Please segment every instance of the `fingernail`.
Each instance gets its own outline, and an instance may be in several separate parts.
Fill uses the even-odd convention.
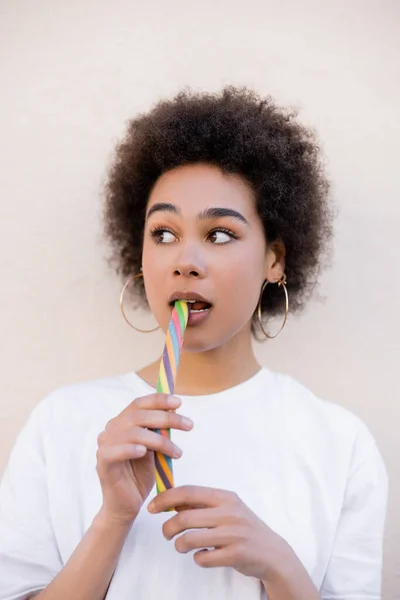
[[[192,420],[190,418],[182,416],[182,422],[185,426],[190,427],[192,427],[194,424]]]
[[[155,511],[155,502],[153,501],[151,501],[148,506],[148,510],[151,514],[152,513]]]
[[[174,453],[177,458],[181,457],[182,455],[182,451],[179,447],[175,446],[174,449]]]
[[[143,454],[147,453],[147,448],[143,445],[137,444],[136,446],[136,450],[138,454]]]
[[[168,405],[175,406],[180,406],[181,404],[181,399],[176,396],[172,395],[169,395],[167,401]]]

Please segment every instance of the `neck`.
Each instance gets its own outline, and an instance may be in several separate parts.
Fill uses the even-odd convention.
[[[226,344],[214,349],[202,352],[191,352],[183,351],[181,355],[175,387],[175,393],[183,395],[202,395],[216,393],[239,384],[253,376],[259,371],[260,366],[254,355],[250,335],[245,336],[244,331]],[[154,387],[157,385],[158,373],[161,358],[138,372],[138,375]]]

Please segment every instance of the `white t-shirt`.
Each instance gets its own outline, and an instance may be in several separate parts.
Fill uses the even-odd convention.
[[[358,418],[343,408],[318,398],[289,376],[273,373],[264,368],[249,380],[222,392],[201,396],[181,396],[183,404],[179,412],[193,419],[196,425],[191,432],[173,431],[173,439],[184,451],[183,457],[174,462],[175,485],[192,484],[235,491],[248,506],[274,530],[289,542],[326,600],[375,600],[380,598],[382,545],[387,492],[386,470],[371,434]],[[101,489],[96,470],[97,437],[109,420],[121,412],[134,398],[153,393],[154,389],[133,372],[121,376],[69,386],[55,391],[37,405],[16,441],[0,487],[0,600],[23,600],[31,593],[45,588],[63,567],[91,524],[102,503]],[[193,553],[182,555],[162,536],[161,525],[171,514],[150,515],[146,509],[154,490],[127,537],[106,600],[151,600],[161,597],[168,600],[238,600],[259,600],[266,597],[259,581],[242,575],[230,568],[202,569],[193,562]]]

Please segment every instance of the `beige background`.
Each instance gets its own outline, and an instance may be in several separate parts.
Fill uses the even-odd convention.
[[[245,83],[301,109],[302,120],[314,124],[320,134],[341,213],[337,223],[335,263],[321,283],[326,302],[313,302],[300,319],[292,319],[281,338],[256,348],[260,361],[271,368],[292,373],[321,396],[348,407],[365,420],[378,441],[390,475],[391,490],[385,549],[385,599],[400,598],[399,525],[400,484],[398,475],[399,381],[396,368],[399,362],[399,233],[400,221],[398,169],[400,129],[399,123],[400,89],[399,66],[400,4],[395,0],[277,1],[267,0],[184,1],[72,0],[67,2],[48,0],[2,0],[0,6],[0,43],[1,79],[0,110],[1,151],[0,172],[1,349],[2,383],[0,402],[0,472],[3,468],[16,435],[35,403],[58,385],[133,370],[154,359],[162,349],[162,334],[140,336],[123,324],[118,308],[119,281],[106,269],[100,224],[102,180],[113,148],[128,118],[185,85],[214,91],[224,83]],[[152,316],[136,315],[138,325],[152,326]]]

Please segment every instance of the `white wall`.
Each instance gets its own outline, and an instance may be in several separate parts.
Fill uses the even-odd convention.
[[[0,404],[0,471],[4,466],[15,437],[35,403],[58,385],[139,368],[160,354],[163,340],[158,333],[141,337],[123,324],[118,305],[119,282],[108,272],[103,257],[106,251],[100,239],[101,185],[113,147],[128,118],[187,84],[197,89],[218,90],[223,83],[245,83],[301,109],[302,120],[315,125],[322,139],[341,212],[337,225],[335,264],[323,280],[324,304],[313,302],[301,319],[292,320],[282,336],[267,346],[256,346],[261,361],[269,367],[292,373],[322,396],[343,405],[362,417],[376,436],[390,474],[391,490],[386,542],[385,599],[400,598],[400,571],[398,562],[400,484],[397,464],[400,384],[395,368],[399,362],[399,245],[397,240],[400,224],[398,167],[400,130],[399,26],[400,4],[395,0],[339,0],[328,2],[299,0],[195,1],[72,0],[68,2],[5,0],[0,4],[0,129],[1,133],[0,192],[1,345],[2,389]],[[145,326],[153,323],[150,315],[141,321]]]

